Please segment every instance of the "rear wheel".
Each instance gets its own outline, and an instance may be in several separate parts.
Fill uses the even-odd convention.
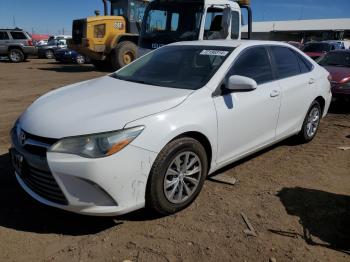
[[[48,50],[46,50],[45,53],[45,57],[48,59],[53,59],[54,57],[54,51],[50,49]]]
[[[161,151],[153,165],[147,185],[146,200],[147,206],[159,213],[165,215],[177,212],[185,208],[193,202],[201,190],[208,172],[207,156],[204,147],[195,139],[185,137],[172,141]]]
[[[316,101],[314,101],[311,105],[305,118],[303,124],[302,128],[299,134],[299,138],[300,142],[305,143],[310,142],[316,136],[319,126],[322,115],[322,112],[320,104]]]
[[[25,58],[24,53],[23,54],[22,50],[18,49],[11,49],[10,51],[9,49],[8,57],[11,62],[16,63],[23,62]]]
[[[121,68],[135,60],[137,56],[137,45],[132,42],[128,41],[124,41],[120,43],[119,43],[111,55],[111,62],[114,70],[117,70]]]
[[[85,64],[86,59],[85,58],[83,55],[78,55],[76,58],[76,63],[79,64]]]

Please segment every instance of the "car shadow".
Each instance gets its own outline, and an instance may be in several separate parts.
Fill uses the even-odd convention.
[[[350,254],[350,196],[343,195],[312,189],[297,187],[293,188],[284,188],[277,194],[285,208],[288,214],[299,217],[300,223],[303,228],[303,234],[301,237],[310,245],[325,247]],[[271,232],[282,235],[294,237],[293,233],[289,233],[284,231],[270,230]]]
[[[108,229],[117,226],[122,223],[110,217],[92,217],[79,215],[43,205],[34,200],[21,189],[17,182],[12,169],[9,154],[0,155],[0,227],[5,227],[20,231],[40,233],[42,234],[53,233],[73,236],[94,234]]]
[[[40,70],[47,71],[51,71],[61,73],[76,73],[93,72],[98,70],[93,66],[87,65],[81,66],[83,65],[70,64],[52,63],[49,64],[56,65],[51,67],[45,68],[37,68]]]
[[[350,101],[341,100],[337,100],[332,102],[329,109],[329,113],[336,114],[350,114]]]

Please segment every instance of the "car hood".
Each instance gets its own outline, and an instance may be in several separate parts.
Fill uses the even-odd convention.
[[[22,129],[27,132],[38,136],[50,138],[58,138],[111,131],[122,129],[127,123],[137,119],[169,109],[178,105],[194,91],[190,90],[170,88],[148,85],[118,80],[109,76],[104,77],[79,83],[53,91],[41,97],[32,104],[22,115],[19,122]]]
[[[323,67],[329,72],[332,77],[332,80],[338,83],[344,83],[348,81],[350,81],[350,68],[348,67],[327,66],[326,66]]]

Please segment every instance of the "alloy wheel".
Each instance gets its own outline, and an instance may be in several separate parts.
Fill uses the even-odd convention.
[[[164,178],[164,190],[165,196],[169,202],[176,204],[182,203],[186,201],[190,197],[191,197],[196,190],[199,184],[202,174],[202,165],[199,157],[193,152],[187,151],[188,152],[183,152],[177,155],[171,163],[168,168]]]

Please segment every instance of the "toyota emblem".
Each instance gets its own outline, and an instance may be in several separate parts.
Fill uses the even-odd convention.
[[[24,132],[22,130],[19,136],[19,141],[22,146],[24,146],[26,141],[26,136]]]

